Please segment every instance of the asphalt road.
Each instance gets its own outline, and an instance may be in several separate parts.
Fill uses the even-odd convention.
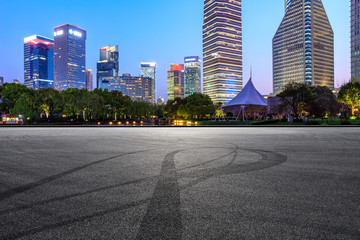
[[[0,239],[221,239],[360,239],[360,128],[0,128]]]

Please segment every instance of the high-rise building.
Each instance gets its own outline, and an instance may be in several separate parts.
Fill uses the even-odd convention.
[[[152,89],[154,79],[150,78],[142,77],[131,76],[130,74],[123,74],[122,76],[116,77],[101,77],[99,83],[100,83],[99,88],[103,89],[107,89],[109,91],[121,91],[125,95],[129,96],[133,101],[142,101],[150,103],[154,103],[153,96],[153,87]]]
[[[285,10],[286,12],[289,7],[292,1],[293,0],[285,0]]]
[[[92,91],[93,89],[93,77],[92,70],[90,69],[86,69],[86,88],[88,91]]]
[[[1,87],[4,83],[4,78],[0,76],[0,85]]]
[[[54,40],[49,38],[37,35],[33,35],[24,39],[24,84],[29,88],[37,90],[43,88],[54,88]]]
[[[184,98],[184,65],[182,64],[171,64],[170,69],[167,73],[167,99],[169,100],[173,100],[176,98]]]
[[[193,94],[194,93],[201,93],[201,61],[200,57],[195,56],[193,57],[185,57],[184,62],[184,96],[185,98]]]
[[[13,82],[15,84],[21,84],[19,80],[18,79],[14,79]]]
[[[326,86],[330,88],[334,88],[334,34],[321,0],[291,0],[284,17],[273,39],[273,88],[274,94],[281,92],[284,86],[290,82],[298,82],[313,86]]]
[[[87,34],[86,30],[80,28],[69,24],[65,24],[54,28],[55,64],[55,77],[54,81],[56,89],[61,91],[70,88],[76,88],[81,89],[86,88],[86,44]]]
[[[154,89],[153,95],[154,103],[156,100],[156,63],[154,62],[147,62],[149,63],[144,62],[142,63],[141,64],[141,76],[144,77],[150,78],[154,79],[152,89]]]
[[[241,91],[243,83],[242,52],[242,19],[241,0],[204,0],[204,13],[203,36],[203,93],[209,95],[214,102],[218,102],[225,103],[231,100]]]
[[[100,61],[98,61],[97,66],[97,88],[99,88],[100,84],[100,78],[103,77],[115,77],[119,76],[119,55],[118,46],[107,46],[100,49]]]
[[[351,77],[355,79],[360,80],[360,1],[358,0],[351,0]]]

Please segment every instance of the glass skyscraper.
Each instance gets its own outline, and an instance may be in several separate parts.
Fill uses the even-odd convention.
[[[281,92],[284,86],[290,82],[297,82],[304,83],[311,86],[326,86],[330,88],[334,88],[334,34],[321,0],[290,0],[286,13],[273,39],[273,88],[274,94]]]
[[[151,62],[147,63],[143,62],[142,64],[141,62],[141,75],[142,77],[151,78],[155,81],[151,82],[155,85],[153,86],[152,87],[153,91],[152,96],[153,94],[154,104],[156,100],[156,64],[155,62]]]
[[[185,57],[184,60],[184,96],[185,98],[193,94],[194,93],[201,93],[201,61],[200,57],[196,56],[192,57]]]
[[[358,0],[351,0],[351,77],[360,80],[360,1]]]
[[[241,91],[243,83],[242,52],[242,23],[241,0],[204,0],[204,13],[203,36],[203,93],[209,95],[214,102],[218,102],[225,103],[231,100]]]
[[[134,101],[142,101],[150,103],[154,103],[152,92],[153,94],[153,88],[154,84],[153,83],[154,79],[145,77],[140,77],[132,76],[129,74],[123,74],[122,76],[114,77],[100,77],[99,88],[103,89],[107,89],[109,91],[120,91],[125,95],[130,97]]]
[[[292,1],[293,0],[285,0],[285,11],[287,11]]]
[[[4,83],[4,78],[0,76],[0,85],[1,87]]]
[[[97,86],[99,89],[100,79],[102,77],[115,77],[119,76],[119,55],[118,46],[107,46],[100,49],[100,61],[98,61],[97,66]]]
[[[167,71],[167,100],[173,100],[176,98],[184,98],[184,65],[182,64],[172,64],[170,65],[170,69],[171,70]]]
[[[37,90],[43,88],[54,88],[54,40],[49,38],[37,35],[33,35],[24,39],[24,84],[29,88]]]
[[[60,91],[65,90],[69,88],[76,88],[81,89],[86,88],[86,42],[87,34],[86,30],[80,28],[69,24],[65,24],[54,28],[55,57],[55,88]]]

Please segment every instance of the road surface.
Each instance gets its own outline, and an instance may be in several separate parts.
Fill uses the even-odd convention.
[[[100,128],[0,128],[0,239],[221,239],[360,239],[360,128]]]

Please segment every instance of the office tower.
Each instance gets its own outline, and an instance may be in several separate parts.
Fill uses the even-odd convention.
[[[195,56],[193,57],[185,57],[184,62],[184,96],[185,98],[193,94],[194,93],[201,93],[201,61],[200,57]]]
[[[242,23],[241,0],[204,0],[203,48],[203,93],[209,95],[214,102],[218,102],[225,103],[231,100],[241,91],[243,83],[242,54]]]
[[[90,69],[86,69],[86,88],[88,91],[92,91],[93,89],[93,77],[92,70]]]
[[[154,79],[152,89],[154,89],[153,95],[154,103],[156,100],[156,64],[155,62],[151,62],[147,63],[143,62],[142,64],[141,62],[141,75],[142,77],[146,77]]]
[[[358,0],[351,0],[351,77],[360,81],[360,1]]]
[[[168,95],[167,99],[169,100],[173,100],[176,98],[184,98],[184,65],[182,64],[171,64],[170,69],[167,73],[167,95]]]
[[[4,78],[0,76],[0,85],[1,87],[4,83]]]
[[[142,101],[150,103],[154,103],[153,96],[153,88],[154,84],[153,83],[154,79],[150,78],[142,77],[131,76],[130,74],[123,74],[122,76],[116,77],[101,77],[99,83],[99,88],[103,89],[107,89],[109,91],[121,91],[125,95],[129,96],[133,101]]]
[[[54,28],[55,64],[55,78],[54,80],[55,88],[60,91],[65,90],[69,88],[75,88],[82,89],[86,87],[86,42],[87,34],[86,30],[80,28],[69,24],[65,24]]]
[[[29,88],[37,90],[43,88],[54,88],[54,40],[49,38],[37,35],[33,35],[24,39],[24,84]]]
[[[285,11],[287,11],[292,1],[293,0],[285,0]]]
[[[281,92],[284,86],[290,82],[295,82],[304,83],[311,86],[326,86],[330,88],[334,88],[334,34],[321,0],[292,0],[278,29],[273,39],[273,87],[274,94]]]
[[[119,76],[119,55],[118,46],[107,46],[100,49],[100,61],[97,62],[97,88],[99,88],[100,80],[101,77],[115,77]]]

